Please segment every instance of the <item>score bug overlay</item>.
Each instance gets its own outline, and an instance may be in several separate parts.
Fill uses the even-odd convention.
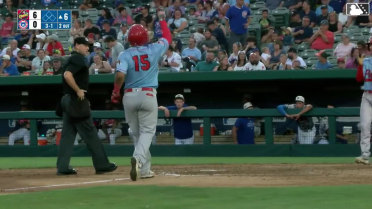
[[[17,30],[39,30],[41,29],[46,30],[70,30],[72,26],[71,10],[23,10],[17,10]]]

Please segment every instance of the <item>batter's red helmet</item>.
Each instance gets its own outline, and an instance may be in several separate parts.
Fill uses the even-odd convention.
[[[139,24],[133,24],[135,25],[131,26],[128,32],[128,40],[131,46],[140,46],[144,45],[148,43],[148,36],[147,29],[141,25]]]

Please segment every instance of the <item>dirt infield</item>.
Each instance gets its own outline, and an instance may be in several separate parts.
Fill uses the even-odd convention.
[[[372,183],[372,167],[368,166],[349,164],[241,164],[227,165],[212,165],[152,166],[157,177],[150,179],[140,180],[134,183],[128,178],[129,166],[122,166],[116,171],[112,173],[101,175],[94,175],[94,168],[88,167],[78,168],[79,174],[74,176],[55,176],[56,169],[26,169],[0,170],[0,194],[30,192],[47,190],[65,188],[73,188],[85,186],[110,185],[149,185],[172,186],[221,187],[258,187],[281,186],[342,185]]]

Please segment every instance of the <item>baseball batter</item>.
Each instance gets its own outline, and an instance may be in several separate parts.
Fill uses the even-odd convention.
[[[151,155],[149,149],[153,137],[156,131],[156,127],[158,114],[158,107],[156,93],[156,89],[158,86],[158,63],[172,41],[171,33],[165,21],[165,11],[158,11],[159,20],[163,34],[157,43],[148,44],[149,40],[147,31],[142,25],[136,24],[131,27],[128,32],[128,41],[131,47],[120,54],[118,58],[119,62],[117,66],[114,87],[111,98],[113,103],[118,103],[120,99],[120,88],[125,80],[123,101],[125,117],[133,134],[135,150],[131,159],[131,167],[130,176],[131,180],[135,181],[139,178],[151,178],[155,174],[150,170],[151,166]]]
[[[364,91],[362,98],[360,110],[361,137],[360,145],[361,149],[361,156],[356,158],[355,162],[359,164],[369,164],[370,150],[370,144],[372,115],[372,71],[371,73],[372,67],[372,58],[365,58],[362,65],[358,66],[357,74],[356,79],[359,82],[364,82],[362,88]]]

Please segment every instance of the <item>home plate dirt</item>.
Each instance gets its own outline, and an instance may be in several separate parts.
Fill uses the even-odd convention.
[[[72,176],[56,176],[56,169],[22,169],[0,170],[0,194],[28,192],[67,188],[72,188],[105,185],[148,185],[171,186],[218,187],[259,187],[282,186],[301,186],[367,184],[372,184],[372,166],[349,164],[246,164],[218,165],[215,164],[211,165],[185,165],[153,166],[153,170],[156,174],[155,178],[147,179],[141,179],[135,182],[130,181],[129,176],[129,166],[120,166],[115,172],[101,175],[95,175],[93,167],[84,167],[78,168],[78,175]]]

